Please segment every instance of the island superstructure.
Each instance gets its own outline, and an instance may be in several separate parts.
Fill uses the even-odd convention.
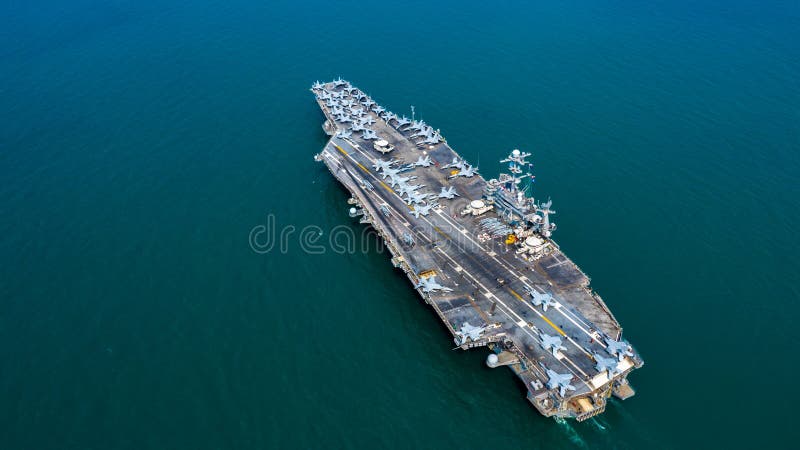
[[[392,255],[391,264],[403,271],[427,304],[431,306],[452,335],[457,348],[487,347],[490,351],[485,363],[490,367],[508,366],[522,381],[527,389],[527,398],[540,413],[549,417],[574,418],[581,422],[604,411],[611,394],[623,400],[635,394],[627,380],[628,373],[644,364],[638,352],[622,337],[622,328],[602,299],[589,287],[590,280],[560,249],[552,237],[555,227],[551,200],[543,202],[533,199],[531,154],[515,149],[503,160],[509,171],[487,181],[449,146],[439,130],[413,117],[398,116],[382,107],[348,81],[339,79],[326,83],[315,82],[311,89],[326,118],[322,127],[331,138],[316,157],[350,193],[350,215],[375,228]]]

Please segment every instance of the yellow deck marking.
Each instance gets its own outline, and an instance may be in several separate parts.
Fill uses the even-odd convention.
[[[450,240],[450,237],[445,233],[437,226],[434,226],[434,230],[445,238],[445,239]]]
[[[334,147],[344,155],[346,156],[349,154],[345,151],[339,146],[335,144],[334,143]]]
[[[542,319],[558,332],[561,336],[566,336],[566,333],[553,323],[552,321],[542,314],[539,315],[543,318]],[[510,293],[520,301],[524,302],[525,301],[517,292],[512,289],[509,288]]]
[[[385,182],[381,181],[380,180],[380,184],[388,191],[394,193],[393,189],[386,184]]]
[[[365,173],[369,173],[368,169],[360,163],[356,163],[358,167],[362,169]]]

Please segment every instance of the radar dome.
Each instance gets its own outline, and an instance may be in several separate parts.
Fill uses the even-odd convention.
[[[495,367],[497,365],[498,361],[499,360],[497,355],[493,353],[492,353],[487,356],[486,362],[487,366],[491,367]]]
[[[512,155],[516,157],[520,155],[520,150],[516,149],[515,149],[512,151]]]

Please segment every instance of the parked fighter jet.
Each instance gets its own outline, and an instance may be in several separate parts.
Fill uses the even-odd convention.
[[[558,357],[558,351],[563,350],[565,351],[567,349],[562,344],[561,338],[557,336],[553,336],[543,333],[542,332],[541,337],[542,341],[541,346],[544,350],[550,350],[554,356]]]
[[[361,91],[357,89],[355,96],[356,100],[360,101],[368,96]]]
[[[352,114],[355,116],[360,116],[365,113],[364,112],[363,108],[358,108],[350,107],[349,109],[351,114]]]
[[[423,120],[416,121],[416,120],[412,122],[412,124],[406,129],[410,130],[419,131],[423,130],[423,129],[426,125]]]
[[[408,185],[404,184],[401,184],[396,190],[398,194],[401,198],[405,198],[406,197],[412,192],[414,192],[412,188]]]
[[[614,358],[608,358],[604,357],[599,354],[595,353],[593,356],[596,362],[596,370],[599,372],[607,371],[609,377],[614,376],[618,371],[618,360]]]
[[[436,282],[435,276],[431,276],[426,278],[420,278],[415,288],[422,288],[423,292],[428,293],[436,291],[442,291],[449,292],[453,290],[443,286]]]
[[[396,161],[392,160],[388,161],[381,159],[377,159],[373,165],[373,168],[377,171],[379,171],[387,169],[391,167],[391,165]]]
[[[397,116],[394,113],[387,111],[383,113],[382,112],[381,116],[384,121],[388,124],[389,124],[391,120],[397,120]]]
[[[365,125],[372,125],[376,122],[374,118],[370,115],[366,115],[366,116],[360,119],[360,122]]]
[[[427,126],[423,126],[418,132],[411,135],[410,137],[426,137],[432,135],[433,131],[433,129],[432,128]]]
[[[398,129],[411,123],[411,122],[406,116],[402,116],[402,117],[396,119],[398,123],[397,126]]]
[[[405,177],[398,175],[392,175],[391,177],[392,187],[399,184],[400,185],[407,185],[408,182],[416,178],[417,177]]]
[[[477,168],[473,167],[474,166],[467,165],[466,167],[460,170],[456,176],[461,176],[469,178],[473,176],[477,173]]]
[[[606,349],[610,355],[614,355],[618,357],[619,361],[623,360],[625,356],[633,356],[630,345],[625,341],[616,341],[609,338],[605,338],[606,342],[609,345]]]
[[[366,140],[371,140],[378,139],[378,135],[373,130],[369,129],[364,129],[362,134],[362,138]]]
[[[340,138],[350,138],[352,135],[352,131],[346,130],[341,130],[336,133],[335,137]]]
[[[484,326],[479,327],[473,326],[467,322],[463,322],[462,327],[456,332],[456,336],[453,341],[458,345],[462,345],[466,342],[468,338],[474,342],[480,339],[481,334],[485,331],[486,327]]]
[[[551,294],[547,293],[541,293],[533,289],[530,289],[529,292],[532,298],[532,303],[536,306],[542,306],[545,312],[549,306],[553,306],[556,304]]]
[[[440,193],[438,195],[439,198],[453,199],[454,197],[460,195],[455,191],[455,187],[451,186],[449,187],[445,187],[443,186]]]
[[[373,111],[380,115],[381,114],[384,112],[385,112],[385,108],[379,105],[376,105],[374,109],[373,107]]]
[[[312,89],[316,90],[321,89],[323,89],[323,84],[321,83],[317,80],[312,85]]]
[[[372,106],[373,106],[376,104],[373,100],[368,97],[362,102],[368,111],[369,110],[370,110]]]
[[[431,135],[426,137],[424,141],[425,144],[437,144],[442,141],[442,139],[441,135],[438,130]]]
[[[381,171],[383,172],[382,177],[384,179],[395,176],[400,172],[400,169],[395,169],[390,167],[386,167]]]
[[[418,205],[410,212],[418,219],[420,215],[425,216],[429,215],[431,209],[437,205],[435,204],[427,204],[423,205]]]
[[[340,77],[334,80],[333,81],[334,86],[337,87],[342,86],[348,84],[348,82]]]
[[[389,183],[391,187],[399,186],[404,187],[409,187],[408,182],[417,177],[404,177],[397,175],[391,175],[390,178],[390,183]]]
[[[427,194],[422,194],[414,190],[414,191],[408,193],[408,203],[411,204],[420,204],[425,201],[427,200]],[[414,215],[418,218],[419,216],[418,214]],[[428,215],[426,214],[428,213],[424,214],[422,215]]]
[[[550,389],[558,388],[560,396],[563,398],[567,390],[575,392],[576,388],[570,384],[573,377],[573,374],[560,374],[550,369],[547,369],[547,373],[549,380],[547,383],[547,387]]]
[[[353,91],[357,90],[357,88],[356,88],[351,85],[344,87],[342,91],[347,93],[347,95],[351,95]]]
[[[350,130],[354,131],[352,132],[357,132],[366,130],[366,127],[358,123],[352,123],[350,126]]]
[[[331,98],[330,98],[326,100],[326,103],[325,103],[328,108],[333,108],[333,107],[338,105],[338,102],[335,100]]]
[[[463,160],[460,160],[456,157],[454,157],[451,163],[447,165],[446,165],[442,168],[455,168],[462,169],[466,166]]]
[[[413,166],[418,167],[429,167],[431,164],[431,160],[429,156],[420,156],[417,161],[413,163]]]
[[[342,113],[343,114],[338,114],[336,117],[336,121],[343,123],[352,122],[353,122],[351,118],[348,116]]]

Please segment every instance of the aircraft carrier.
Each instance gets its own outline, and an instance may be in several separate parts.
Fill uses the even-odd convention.
[[[515,149],[502,161],[509,170],[488,181],[478,174],[478,169],[465,161],[449,146],[439,130],[413,117],[401,117],[376,104],[369,96],[346,80],[339,79],[326,83],[315,82],[311,89],[326,118],[322,127],[331,138],[316,157],[351,194],[349,214],[374,228],[390,251],[392,265],[403,271],[427,304],[431,306],[452,335],[456,348],[488,347],[486,363],[489,367],[508,366],[527,387],[527,399],[543,416],[584,420],[603,412],[611,394],[623,400],[635,394],[627,379],[628,373],[644,364],[638,352],[622,338],[621,326],[601,298],[590,287],[590,279],[560,249],[552,237],[554,229],[552,201],[536,201],[532,195],[533,173],[528,153]]]

